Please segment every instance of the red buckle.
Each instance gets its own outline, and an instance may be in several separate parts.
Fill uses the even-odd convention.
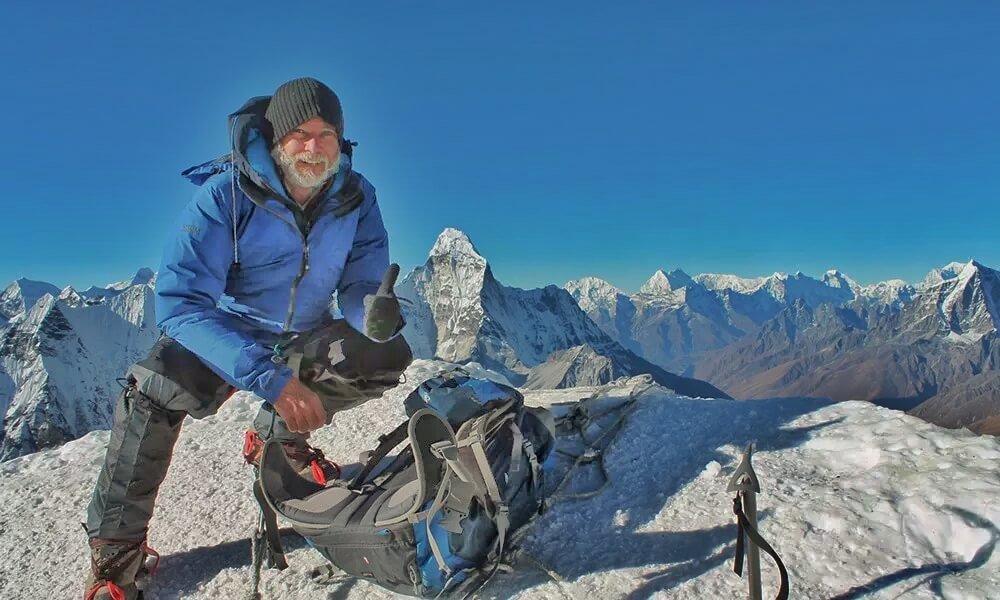
[[[264,444],[259,435],[256,431],[250,430],[245,433],[245,438],[243,450],[243,454],[245,461],[249,464],[255,464],[261,450]]]
[[[310,463],[313,476],[316,482],[321,485],[325,486],[327,482],[326,476],[324,470],[320,464],[319,460],[315,459]]]

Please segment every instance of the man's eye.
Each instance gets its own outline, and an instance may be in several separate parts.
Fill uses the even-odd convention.
[[[336,132],[334,131],[328,130],[324,130],[321,134],[322,137],[326,137],[327,138],[331,137],[336,136]]]

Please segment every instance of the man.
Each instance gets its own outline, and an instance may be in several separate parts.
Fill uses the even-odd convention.
[[[136,598],[136,578],[145,567],[147,527],[184,418],[211,416],[235,389],[250,391],[264,400],[253,431],[248,432],[247,460],[254,460],[261,436],[279,438],[292,462],[322,478],[332,466],[306,442],[306,434],[329,422],[333,414],[375,397],[396,384],[413,355],[399,331],[404,324],[392,291],[376,290],[389,265],[388,241],[372,185],[351,167],[351,143],[345,140],[342,106],[334,92],[316,79],[300,78],[281,85],[271,97],[254,97],[230,117],[232,153],[184,172],[200,188],[168,239],[156,283],[156,313],[163,335],[146,359],[133,365],[117,407],[107,455],[87,515],[93,569],[87,584],[87,600]],[[335,292],[345,319],[333,320],[328,311]]]

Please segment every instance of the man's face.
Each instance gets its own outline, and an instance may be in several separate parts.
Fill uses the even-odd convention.
[[[337,171],[340,157],[340,136],[334,127],[317,116],[295,128],[279,141],[272,150],[272,156],[282,170],[285,177],[295,186],[307,188],[319,188]]]

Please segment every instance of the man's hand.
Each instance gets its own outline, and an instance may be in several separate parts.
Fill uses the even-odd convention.
[[[293,376],[282,390],[273,405],[275,410],[282,418],[290,431],[297,433],[307,433],[315,430],[326,423],[326,414],[321,401],[317,394],[303,384]]]
[[[401,311],[399,303],[393,289],[399,270],[399,265],[394,263],[389,265],[380,287],[375,295],[368,295],[363,299],[365,314],[364,318],[365,334],[370,338],[379,342],[384,342],[394,335],[400,323]]]

